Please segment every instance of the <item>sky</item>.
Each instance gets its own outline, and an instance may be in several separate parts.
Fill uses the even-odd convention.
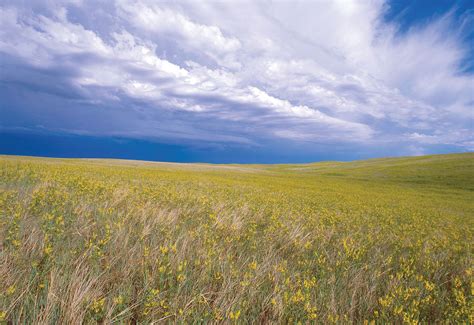
[[[60,157],[101,157],[186,162],[241,163],[288,163],[461,152],[474,151],[474,1],[427,0],[423,1],[345,0],[284,1],[175,1],[119,0],[115,1],[47,0],[42,1],[0,0],[0,153]]]

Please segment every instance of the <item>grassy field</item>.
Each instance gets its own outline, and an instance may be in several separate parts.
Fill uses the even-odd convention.
[[[474,213],[474,153],[404,158],[378,159],[346,163],[332,162],[296,165],[231,165],[175,164],[112,160],[52,159],[0,156],[0,322],[65,324],[92,323],[149,323],[153,321],[177,323],[386,323],[409,323],[428,322],[473,323],[474,305],[473,263]]]

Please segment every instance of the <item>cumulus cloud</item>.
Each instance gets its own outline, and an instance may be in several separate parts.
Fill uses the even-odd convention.
[[[473,74],[459,69],[463,60],[472,54],[453,24],[452,13],[401,34],[396,25],[382,20],[388,4],[383,1],[346,1],[281,3],[251,2],[245,4],[180,2],[170,4],[144,0],[138,1],[119,0],[113,3],[85,1],[50,1],[30,6],[7,2],[0,8],[0,52],[2,64],[2,128],[34,128],[38,125],[53,130],[91,134],[154,138],[169,141],[238,143],[253,146],[276,139],[308,144],[401,145],[409,152],[414,147],[448,145],[464,150],[472,150]]]
[[[233,55],[241,46],[240,42],[237,38],[224,36],[222,32],[217,26],[201,24],[194,22],[184,15],[171,9],[161,7],[153,2],[144,3],[139,1],[120,0],[117,4],[119,16],[141,31],[147,33],[152,39],[157,40],[163,37],[173,38],[178,44],[180,48],[186,51],[198,51],[204,53],[222,65],[228,67],[240,67],[240,63],[233,60]]]

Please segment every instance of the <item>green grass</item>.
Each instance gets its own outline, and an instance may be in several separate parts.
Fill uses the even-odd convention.
[[[452,322],[473,323],[473,299],[474,177],[474,153],[459,154],[291,165],[225,165],[160,163],[103,159],[56,159],[4,156],[0,157],[0,320],[16,323],[148,323],[152,321],[187,323],[205,322],[274,323]]]

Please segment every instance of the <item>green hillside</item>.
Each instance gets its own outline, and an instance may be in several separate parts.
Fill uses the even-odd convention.
[[[472,182],[474,175],[474,154],[470,153],[463,154],[439,155],[430,156],[376,159],[343,163],[320,163],[312,164],[298,170],[326,176],[338,176],[344,178],[363,180],[374,182],[386,182],[403,184],[422,185],[433,187],[449,187],[470,190],[474,190],[474,183]],[[296,169],[288,165],[287,170]]]

